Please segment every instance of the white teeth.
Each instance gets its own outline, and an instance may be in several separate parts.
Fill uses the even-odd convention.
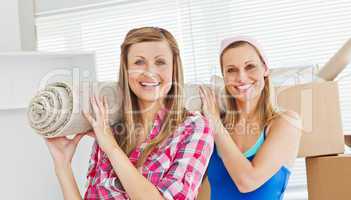
[[[143,86],[150,86],[154,87],[159,85],[161,83],[159,82],[152,82],[154,83],[146,82],[141,82],[139,83]]]
[[[236,87],[240,90],[245,90],[251,87],[253,85],[251,84],[246,84],[244,85],[238,86]]]

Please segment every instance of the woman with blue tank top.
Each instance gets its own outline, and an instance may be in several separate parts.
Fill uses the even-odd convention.
[[[215,149],[210,160],[207,172],[211,190],[211,200],[230,200],[234,199],[247,200],[278,200],[282,199],[291,172],[291,168],[297,156],[300,138],[300,128],[301,122],[298,115],[292,111],[276,112],[271,101],[268,61],[260,45],[252,38],[240,36],[239,37],[229,38],[222,41],[220,51],[220,64],[225,86],[226,98],[226,109],[225,113],[220,113],[214,92],[210,88],[202,87],[201,92],[204,114],[209,118],[215,134]]]

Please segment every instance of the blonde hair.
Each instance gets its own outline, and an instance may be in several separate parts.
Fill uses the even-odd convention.
[[[264,78],[264,87],[261,94],[257,104],[254,110],[254,113],[257,117],[259,122],[258,127],[260,131],[274,118],[279,115],[278,113],[273,105],[272,96],[272,88],[269,75]],[[235,125],[239,122],[240,118],[240,114],[238,110],[236,102],[235,97],[231,96],[227,88],[225,89],[226,97],[225,103],[227,108],[230,112],[226,112],[222,117],[223,124],[228,127]],[[222,75],[224,75],[223,70],[223,57],[224,53],[230,49],[239,47],[245,45],[249,45],[253,47],[259,56],[262,63],[266,64],[263,59],[258,49],[253,45],[246,41],[238,41],[232,43],[225,48],[220,55],[220,62]]]
[[[140,166],[144,163],[148,155],[154,150],[156,146],[162,143],[165,139],[169,137],[176,127],[179,124],[184,121],[186,114],[183,101],[183,85],[184,85],[182,64],[181,62],[178,45],[171,33],[164,29],[155,27],[140,27],[142,28],[133,29],[128,32],[121,46],[120,62],[119,85],[124,94],[122,103],[123,117],[122,123],[126,128],[116,134],[118,144],[128,156],[137,145],[136,134],[138,127],[136,126],[137,122],[141,122],[141,117],[136,95],[130,89],[128,81],[128,68],[127,64],[128,62],[127,58],[129,49],[134,44],[145,42],[152,42],[165,41],[168,43],[173,54],[173,68],[172,85],[165,99],[165,106],[168,111],[166,114],[159,134],[146,146],[139,159],[137,165]]]

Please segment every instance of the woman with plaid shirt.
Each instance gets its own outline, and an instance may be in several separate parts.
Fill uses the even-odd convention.
[[[95,117],[89,113],[83,113],[93,128],[92,132],[77,135],[72,141],[63,137],[48,139],[47,143],[55,164],[55,170],[65,199],[82,199],[71,170],[71,161],[77,145],[82,136],[87,134],[94,137],[97,141],[93,145],[88,173],[88,184],[84,199],[88,200],[101,199],[107,200],[119,199],[195,199],[213,149],[214,141],[207,119],[197,112],[189,112],[184,109],[183,98],[183,74],[178,45],[172,35],[164,29],[152,27],[144,27],[129,31],[121,47],[121,55],[119,79],[119,86],[123,92],[123,121],[111,127],[108,124],[108,106],[106,98],[91,97],[91,102]]]

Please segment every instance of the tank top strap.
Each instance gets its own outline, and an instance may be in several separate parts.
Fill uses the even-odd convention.
[[[256,142],[251,148],[244,152],[244,156],[247,158],[252,156],[255,155],[260,148],[263,144],[266,138],[266,128],[264,128],[261,132],[259,137]]]

